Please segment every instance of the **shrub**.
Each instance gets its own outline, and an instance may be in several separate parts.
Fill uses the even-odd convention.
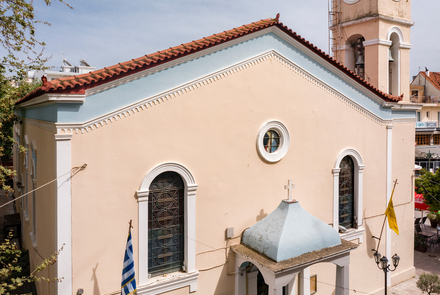
[[[420,275],[419,279],[417,282],[417,286],[422,292],[426,292],[429,295],[433,293],[440,293],[440,279],[439,275],[435,274],[423,273],[424,274]]]

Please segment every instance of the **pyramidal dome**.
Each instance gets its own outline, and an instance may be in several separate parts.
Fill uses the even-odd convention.
[[[296,257],[307,253],[342,244],[339,234],[334,228],[305,211],[296,200],[283,200],[277,208],[271,213],[248,229],[243,233],[242,242],[245,245],[278,262]]]

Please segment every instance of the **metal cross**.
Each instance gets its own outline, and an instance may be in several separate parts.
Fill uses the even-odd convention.
[[[292,180],[290,178],[288,181],[288,184],[284,186],[284,189],[286,189],[288,193],[288,200],[292,200],[292,189],[296,187],[294,186],[296,185],[292,184]]]

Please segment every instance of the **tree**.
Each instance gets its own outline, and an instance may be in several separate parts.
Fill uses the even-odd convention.
[[[426,292],[429,295],[433,293],[440,293],[440,279],[439,275],[435,274],[423,273],[424,274],[420,275],[419,279],[417,282],[417,286],[422,292]]]
[[[434,174],[430,172],[425,169],[420,170],[421,175],[420,178],[416,179],[415,186],[417,187],[416,192],[423,195],[426,203],[430,208],[431,212],[437,212],[440,208],[440,168]]]
[[[34,5],[32,0],[0,0],[0,49],[4,50],[4,55],[0,60],[0,157],[6,155],[10,155],[14,142],[12,131],[12,126],[21,119],[14,113],[14,105],[17,100],[38,85],[27,85],[25,81],[28,71],[33,70],[42,70],[46,69],[44,65],[48,58],[43,55],[45,43],[37,39],[35,35],[36,28],[36,24],[41,23],[50,25],[46,22],[35,19]],[[0,166],[0,188],[7,190],[11,189],[7,184],[8,180],[12,178],[14,174],[13,170]],[[52,0],[40,0],[49,6]],[[62,3],[71,8],[64,0],[54,0]],[[21,85],[18,88],[14,87],[15,84]]]
[[[46,259],[31,272],[29,270],[29,260],[28,251],[20,251],[15,243],[11,243],[10,238],[13,236],[11,232],[5,242],[0,244],[0,295],[9,295],[11,290],[13,291],[20,287],[25,283],[35,281],[57,281],[60,279],[50,279],[37,276],[37,274],[49,266],[54,264],[56,262],[61,250],[55,253]]]

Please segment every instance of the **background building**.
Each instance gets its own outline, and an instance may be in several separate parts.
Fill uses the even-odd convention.
[[[439,158],[440,152],[440,108],[439,104],[440,96],[440,73],[436,72],[430,72],[427,70],[416,75],[410,85],[411,93],[411,102],[416,103],[422,106],[421,110],[417,111],[416,136],[416,151],[415,155],[416,159],[416,164],[434,172],[440,167],[440,162]]]
[[[34,81],[40,81],[42,76],[46,76],[49,81],[59,78],[71,76],[81,74],[87,73],[96,69],[96,68],[89,65],[84,59],[80,60],[80,66],[74,66],[65,59],[64,58],[60,71],[47,70],[43,71],[30,71],[28,74],[28,82],[32,83]]]

